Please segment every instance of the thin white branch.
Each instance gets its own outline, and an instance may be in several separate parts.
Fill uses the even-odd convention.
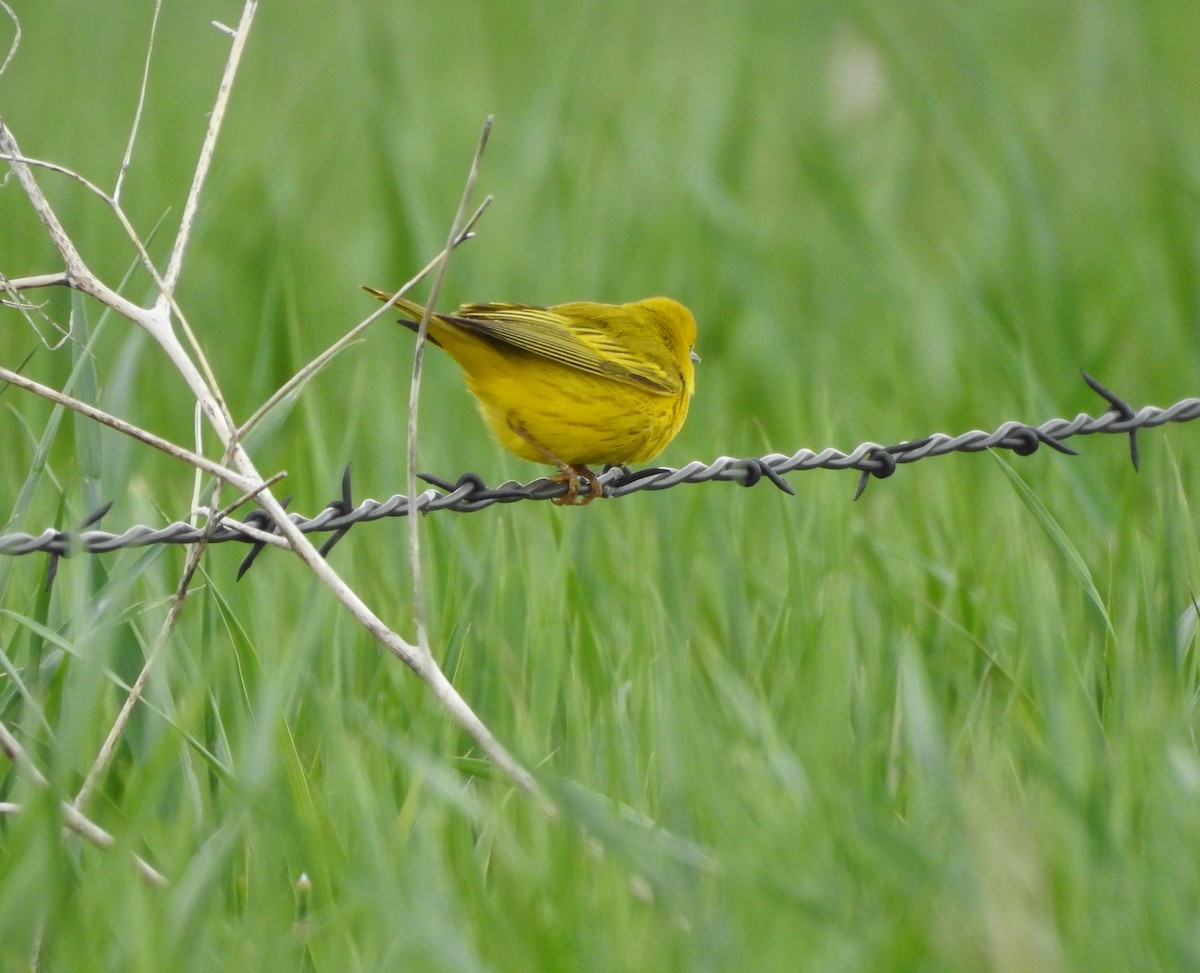
[[[73,282],[76,277],[87,275],[87,267],[35,181],[30,168],[31,162],[23,157],[18,145],[4,122],[0,117],[0,158],[10,162],[12,170],[56,248],[63,258],[68,276]],[[93,187],[98,194],[104,195],[97,187]]]
[[[381,307],[301,368],[262,404],[255,411],[237,430],[238,440],[243,439],[279,402],[323,368],[329,361],[390,310],[390,305]],[[436,267],[447,253],[444,249],[392,296],[392,300],[405,294]],[[453,243],[455,248],[473,237],[472,229],[492,201],[490,194],[482,202]]]
[[[115,197],[110,196],[94,183],[75,171],[56,163],[21,155],[16,150],[16,144],[9,132],[8,138],[13,150],[0,152],[0,160],[25,166],[41,168],[65,176],[78,182],[112,209],[124,231],[134,247],[142,265],[150,274],[157,284],[161,285],[159,275],[137,233]],[[58,222],[39,188],[38,195],[41,199],[41,205],[31,197],[35,209],[45,224],[47,216]],[[72,273],[70,259],[63,252],[64,260],[67,264],[67,283],[74,285],[76,275]],[[85,273],[78,276],[90,276]]]
[[[69,285],[91,296],[133,322],[146,328],[149,313],[102,283],[89,269],[78,252],[33,176],[32,167],[38,167],[62,174],[76,180],[109,205],[137,249],[145,267],[157,281],[158,276],[145,250],[120,206],[100,188],[82,176],[62,166],[24,156],[11,132],[0,118],[0,160],[8,161],[18,181],[64,262],[66,280]]]
[[[4,291],[14,293],[18,291],[53,286],[70,286],[70,280],[67,274],[62,271],[50,274],[36,275],[20,278],[4,279],[0,277],[0,282]]]
[[[0,379],[68,408],[205,471],[248,493],[261,489],[261,480],[250,478],[213,461],[202,455],[188,450],[150,432],[52,388],[43,385],[5,367],[0,366]]]
[[[523,791],[535,798],[546,813],[555,814],[554,805],[541,792],[530,774],[495,737],[447,679],[430,654],[409,643],[388,627],[342,579],[300,530],[269,491],[261,494],[260,503],[271,516],[293,550],[361,624],[389,651],[415,672],[430,688],[455,721],[472,736],[487,756]],[[233,461],[237,468],[250,475],[255,475],[253,466],[239,443],[233,449]]]
[[[223,526],[234,522],[226,520],[230,514],[253,499],[262,492],[270,488],[276,483],[286,477],[286,471],[279,471],[268,478],[252,491],[244,493],[209,517],[213,522],[208,528],[209,534],[219,526]]]
[[[423,359],[430,317],[434,309],[455,243],[459,236],[468,205],[476,182],[494,117],[488,116],[485,120],[456,212],[450,227],[446,245],[440,255],[430,288],[426,309],[419,324],[413,355],[412,377],[410,385],[406,459],[406,489],[410,499],[417,496],[416,470],[417,464],[417,435],[419,396]],[[424,588],[420,554],[420,517],[408,517],[408,551],[413,594],[413,616],[419,648],[432,662],[424,616]]]
[[[85,177],[61,165],[21,155],[12,136],[0,122],[0,151],[0,160],[10,161],[20,177],[23,171],[28,178],[22,185],[56,245],[58,241],[50,221],[62,229],[47,201],[26,167],[39,167],[67,176],[79,182],[112,209],[138,254],[142,266],[150,275],[159,291],[159,303],[148,310],[126,301],[124,308],[118,307],[101,292],[119,296],[116,292],[107,288],[87,270],[77,252],[58,248],[67,266],[66,283],[96,298],[151,333],[161,343],[167,340],[175,341],[174,336],[166,337],[170,332],[170,315],[160,308],[164,297],[190,345],[199,365],[189,370],[203,377],[215,408],[225,415],[226,422],[230,427],[234,425],[210,367],[183,313],[151,260],[145,247],[118,202]],[[64,230],[61,238],[69,243]],[[73,262],[78,265],[76,271],[72,270]]]
[[[235,531],[258,543],[267,544],[283,550],[290,550],[290,544],[280,535],[263,530],[237,520],[226,518],[219,521],[219,526],[226,529]],[[210,517],[211,508],[201,506],[197,512]],[[273,476],[273,480],[279,478]]]
[[[190,546],[184,570],[166,617],[135,681],[131,688],[71,806],[78,811],[83,808],[106,771],[123,733],[137,703],[141,698],[159,656],[178,621],[192,578],[207,544],[201,543]]]
[[[177,285],[198,207],[200,195],[208,173],[219,132],[225,116],[233,83],[250,31],[257,7],[257,0],[246,0],[240,21],[234,34],[230,52],[211,115],[209,125],[202,145],[193,180],[183,212],[178,233],[172,249],[164,278],[166,283],[165,292],[158,298],[158,307],[165,309]]]
[[[47,350],[56,351],[64,345],[71,337],[70,327],[64,327],[45,312],[43,305],[21,296],[21,290],[47,286],[70,285],[65,272],[52,275],[41,275],[11,280],[6,279],[0,273],[0,291],[9,296],[0,300],[0,306],[9,307],[18,311]],[[52,341],[43,331],[35,317],[45,322],[59,334],[58,340]]]
[[[19,20],[13,8],[4,0],[0,0],[0,6],[13,24],[14,30],[14,35],[8,51],[4,59],[0,64],[0,77],[4,74],[17,51],[21,40],[21,29]]]
[[[193,439],[194,447],[197,452],[203,452],[203,412],[198,402],[193,412]],[[192,513],[188,520],[195,526],[196,522],[196,512],[200,505],[200,499],[203,483],[203,478],[199,469],[197,469],[193,481],[193,490],[190,509]],[[228,456],[224,460],[228,463]]]
[[[119,200],[124,180],[131,163],[133,150],[141,120],[148,85],[151,59],[155,44],[155,38],[161,7],[161,0],[155,0],[150,32],[136,107],[126,148],[112,194],[113,201]]]

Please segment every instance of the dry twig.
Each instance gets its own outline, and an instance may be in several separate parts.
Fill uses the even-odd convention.
[[[181,458],[258,500],[289,547],[378,641],[426,682],[441,704],[510,780],[549,809],[530,774],[511,756],[448,681],[426,647],[410,644],[386,625],[338,575],[288,517],[242,445],[241,434],[279,398],[303,380],[303,376],[279,392],[241,428],[234,422],[199,344],[173,296],[182,268],[204,185],[258,1],[245,0],[241,20],[235,29],[222,28],[232,37],[231,48],[166,271],[160,277],[118,202],[125,167],[118,175],[116,191],[111,195],[64,167],[25,157],[10,130],[0,121],[0,157],[8,161],[17,180],[64,263],[64,271],[8,281],[7,288],[13,293],[42,286],[66,285],[88,295],[149,333],[184,379],[225,452],[224,463],[216,464],[194,451],[170,443],[77,400],[3,368],[0,377]],[[141,308],[104,283],[89,268],[43,194],[33,174],[35,167],[70,176],[109,204],[158,288],[158,297],[150,308]],[[120,716],[77,800],[82,803],[90,793],[124,724]],[[195,566],[191,557],[171,611],[147,663],[148,667],[173,625]],[[443,267],[449,252],[466,238],[482,207],[464,228],[461,207],[450,233],[447,247],[431,266]],[[387,309],[383,308],[325,355],[331,355]],[[476,159],[464,197],[468,196],[479,166]],[[127,158],[131,157],[139,114],[135,119]],[[183,333],[187,347],[180,340],[175,326]],[[319,357],[311,368],[318,368],[325,358]]]

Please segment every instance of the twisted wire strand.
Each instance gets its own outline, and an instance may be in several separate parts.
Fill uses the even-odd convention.
[[[1072,419],[1052,418],[1035,427],[1015,421],[1006,422],[991,432],[973,430],[953,436],[941,433],[892,445],[864,442],[848,453],[829,447],[818,452],[805,448],[790,455],[774,453],[755,458],[720,457],[707,464],[695,460],[678,469],[655,467],[634,471],[614,466],[599,477],[605,496],[619,497],[645,490],[662,490],[681,485],[725,480],[749,487],[765,479],[789,494],[793,492],[783,477],[789,473],[819,469],[860,471],[857,499],[871,478],[891,477],[898,465],[956,452],[975,453],[999,447],[1027,457],[1044,444],[1060,452],[1075,454],[1063,441],[1073,437],[1100,434],[1129,434],[1131,457],[1137,468],[1137,431],[1200,418],[1200,398],[1186,398],[1166,408],[1146,406],[1136,410],[1084,372],[1085,381],[1110,403],[1110,410],[1097,417],[1082,412]],[[464,473],[455,483],[422,473],[420,477],[433,486],[417,496],[415,503],[400,493],[382,501],[368,499],[352,504],[348,466],[342,481],[342,495],[311,518],[292,512],[288,518],[304,533],[332,532],[321,553],[326,553],[352,526],[385,518],[407,516],[414,508],[422,513],[449,510],[467,514],[500,503],[554,499],[566,493],[566,484],[546,477],[523,484],[512,480],[490,488],[477,473]],[[47,553],[55,559],[81,553],[97,554],[158,544],[222,543],[237,541],[253,546],[238,575],[245,572],[266,543],[263,536],[277,534],[266,512],[255,508],[241,522],[227,518],[214,527],[197,527],[180,521],[158,528],[137,524],[118,534],[88,528],[71,532],[48,529],[37,535],[16,533],[0,536],[0,555]],[[82,527],[88,527],[107,512],[107,506],[88,517]]]

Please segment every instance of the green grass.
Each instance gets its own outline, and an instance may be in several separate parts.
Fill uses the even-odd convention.
[[[0,559],[0,716],[52,783],[48,794],[0,762],[0,799],[25,805],[0,819],[0,970],[248,970],[1188,970],[1200,967],[1200,747],[1194,427],[1147,431],[1139,475],[1120,436],[1073,440],[1081,455],[955,456],[904,467],[851,503],[855,473],[793,474],[796,495],[711,483],[569,509],[526,503],[423,519],[430,640],[455,685],[564,809],[553,821],[493,772],[407,669],[379,649],[292,557],[270,550],[235,584],[241,549],[212,549],[108,776],[85,810],[118,841],[106,851],[63,835],[56,800],[75,794],[164,618],[185,554],[160,547],[64,561],[48,594],[42,556]],[[497,117],[479,188],[497,199],[451,265],[443,301],[680,298],[697,314],[702,359],[691,417],[662,463],[882,442],[1104,409],[1077,376],[1081,366],[1138,404],[1167,404],[1197,392],[1200,62],[1194,57],[1200,7],[1164,2],[801,3],[491,4],[264,4],[251,38],[178,294],[237,416],[245,416],[298,367],[374,308],[358,285],[398,286],[441,247],[483,117]],[[42,0],[20,4],[23,46],[0,83],[0,111],[28,154],[69,165],[110,189],[125,148],[149,12]],[[73,526],[105,500],[107,529],[185,518],[192,488],[187,468],[9,387],[0,394],[0,504],[6,532]],[[356,497],[402,493],[410,335],[383,324],[315,379],[255,458],[307,514],[337,494],[343,464],[353,462]],[[159,260],[168,252],[228,43],[208,22],[236,20],[236,3],[165,4],[146,110],[123,201]],[[11,309],[0,309],[0,359],[183,443],[191,439],[192,403],[151,342],[88,301],[49,292],[46,312],[87,332],[51,351]],[[472,469],[493,483],[540,472],[491,444],[452,365],[431,352],[423,390],[420,468],[451,478]],[[331,555],[338,572],[402,635],[414,632],[403,522],[359,526]],[[89,262],[115,282],[132,258],[109,214],[71,182],[39,177]],[[59,269],[13,178],[0,186],[0,271],[11,277]],[[130,850],[168,876],[166,890],[137,880]],[[124,293],[144,301],[150,283],[135,271]]]

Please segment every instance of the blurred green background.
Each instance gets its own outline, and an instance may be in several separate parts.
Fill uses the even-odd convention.
[[[213,549],[110,773],[86,810],[119,839],[108,853],[61,838],[55,803],[5,763],[0,798],[27,808],[0,818],[0,969],[635,970],[1183,970],[1200,966],[1200,753],[1197,748],[1195,428],[1148,431],[1137,476],[1121,437],[1073,441],[1081,456],[957,456],[906,467],[853,504],[854,473],[792,475],[796,496],[713,483],[569,509],[527,503],[423,520],[433,649],[463,694],[565,808],[550,821],[493,775],[411,675],[354,626],[292,558],[271,550],[236,584],[241,550]],[[249,39],[177,295],[237,417],[245,417],[297,368],[375,309],[359,285],[396,288],[442,247],[484,117],[496,116],[478,189],[496,200],[452,262],[441,302],[680,299],[696,313],[703,359],[689,421],[662,463],[906,439],[1105,408],[1077,377],[1081,366],[1131,400],[1165,405],[1197,392],[1200,234],[1200,5],[1150,0],[684,4],[264,3]],[[0,560],[0,715],[51,778],[53,796],[73,796],[164,617],[184,553],[155,548],[64,562],[48,595],[42,557]],[[0,113],[28,155],[63,164],[112,190],[135,109],[153,5],[14,0],[22,44],[0,83]],[[193,484],[186,468],[8,387],[0,395],[0,505],[9,531],[74,525],[105,499],[107,529],[186,518]],[[357,498],[402,492],[410,334],[383,321],[316,378],[254,457],[306,514],[332,498],[350,461]],[[209,22],[237,23],[238,4],[206,2],[164,6],[122,204],[160,262],[170,248],[230,41]],[[0,362],[188,444],[193,403],[151,341],[89,302],[58,291],[33,294],[74,336],[54,351],[12,310],[0,307]],[[419,468],[450,478],[471,469],[493,482],[542,474],[490,442],[454,365],[430,353],[423,387]],[[335,549],[332,563],[395,630],[413,632],[404,522],[361,525]],[[38,177],[91,267],[115,284],[133,259],[111,214],[75,183],[44,172]],[[0,271],[10,278],[60,269],[14,178],[0,185]],[[139,884],[124,853],[133,849],[169,876],[166,892]],[[151,283],[135,270],[122,292],[145,304]],[[302,872],[314,883],[307,908],[296,902]]]

